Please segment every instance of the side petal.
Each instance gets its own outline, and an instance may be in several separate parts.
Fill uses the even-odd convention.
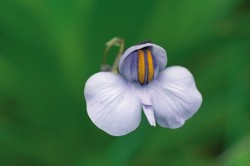
[[[160,72],[158,76],[156,81],[149,87],[150,91],[151,98],[156,119],[157,122],[160,126],[170,128],[177,128],[182,126],[185,122],[188,119],[196,112],[197,112],[202,102],[202,97],[199,91],[197,90],[194,79],[191,73],[185,68],[177,66],[173,66],[175,67],[170,67]]]
[[[141,120],[141,106],[139,98],[134,95],[128,85],[126,80],[121,75],[108,72],[99,72],[89,78],[85,86],[84,93],[87,105],[87,112],[90,118],[94,124],[104,131],[111,135],[115,136],[119,136],[127,134],[131,132],[136,129],[139,125]]]

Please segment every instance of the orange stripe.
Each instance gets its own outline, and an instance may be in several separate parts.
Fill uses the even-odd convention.
[[[153,79],[154,75],[154,71],[153,60],[152,55],[150,50],[147,50],[147,54],[148,66],[148,74],[147,83],[148,83]]]
[[[138,50],[138,79],[140,83],[140,84],[144,84],[145,80],[145,73],[146,75],[145,70],[145,63],[144,54],[143,50]]]

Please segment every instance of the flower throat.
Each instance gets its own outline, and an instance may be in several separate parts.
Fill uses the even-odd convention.
[[[154,76],[154,62],[152,54],[150,50],[149,49],[141,50],[143,49],[139,50],[138,51],[138,65],[137,63],[138,69],[138,73],[137,77],[140,84],[143,85],[147,84],[152,81],[152,80]]]

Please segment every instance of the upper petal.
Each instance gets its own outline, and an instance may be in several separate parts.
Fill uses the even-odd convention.
[[[133,94],[126,81],[121,75],[108,72],[99,72],[89,78],[85,86],[84,93],[87,105],[87,111],[90,118],[94,124],[104,131],[111,135],[118,136],[124,135],[129,133],[136,129],[140,123],[141,117],[141,106],[139,98]]]
[[[162,70],[166,67],[167,63],[167,54],[165,50],[166,49],[164,49],[161,47],[155,44],[153,44],[152,49],[152,53],[156,58],[159,65],[159,69]]]
[[[121,74],[126,77],[126,79],[130,81],[131,82],[133,81],[138,82],[142,85],[145,85],[149,83],[158,75],[159,71],[159,65],[155,57],[155,56],[152,55],[152,47],[150,50],[148,47],[143,49],[137,50],[131,53],[123,62],[123,67],[121,67],[120,74]]]
[[[202,102],[202,97],[199,91],[197,90],[194,79],[191,73],[186,69],[182,67],[174,66],[175,67],[170,67],[160,72],[158,76],[156,81],[149,85],[149,94],[150,94],[157,123],[163,127],[172,128],[177,128],[182,126],[185,122],[188,119],[198,110]]]
[[[127,65],[124,62],[127,57],[133,52],[146,47],[150,47],[153,55],[156,59],[158,64],[159,64],[159,68],[160,70],[164,69],[167,63],[167,54],[165,50],[161,47],[155,44],[151,43],[142,43],[144,44],[139,44],[128,48],[124,53],[121,58],[119,64],[119,70],[122,74],[125,67],[124,65]]]

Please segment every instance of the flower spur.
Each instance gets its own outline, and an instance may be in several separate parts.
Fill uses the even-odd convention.
[[[202,102],[202,97],[199,91],[197,90],[194,79],[191,73],[185,67],[176,66],[165,68],[167,61],[166,51],[158,45],[148,42],[144,42],[128,48],[122,56],[119,63],[119,73],[116,74],[111,72],[100,72],[95,74],[88,79],[85,86],[84,93],[87,105],[87,113],[94,124],[101,129],[111,135],[116,136],[126,135],[134,130],[139,126],[141,119],[141,110],[143,110],[151,126],[156,126],[156,123],[165,128],[176,128],[180,127],[196,112],[197,112]]]

